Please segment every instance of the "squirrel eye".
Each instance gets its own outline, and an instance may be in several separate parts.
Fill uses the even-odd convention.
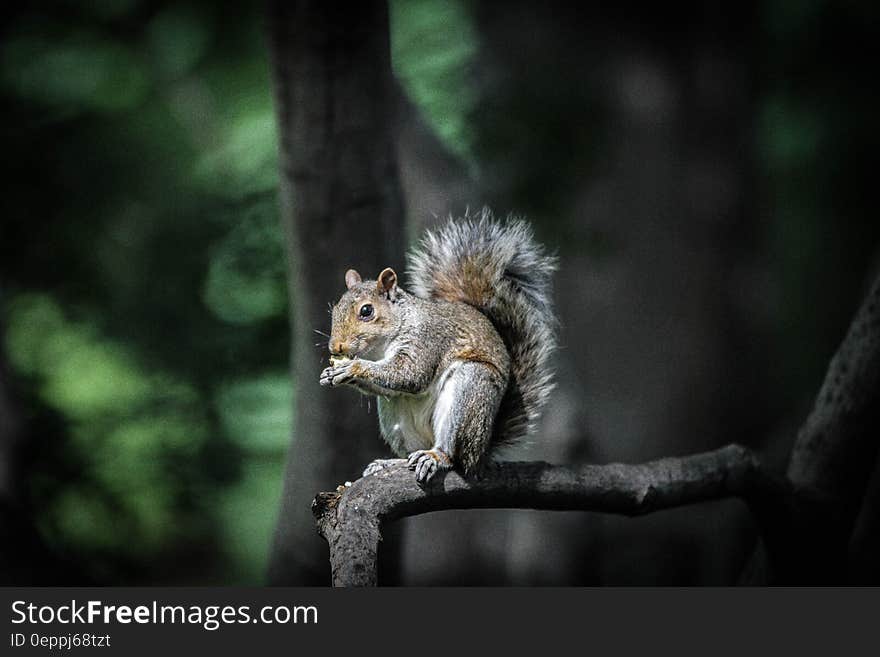
[[[374,308],[372,304],[365,304],[360,308],[359,315],[360,319],[368,319],[372,317],[374,313]]]

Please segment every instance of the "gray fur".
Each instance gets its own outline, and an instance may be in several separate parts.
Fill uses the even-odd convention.
[[[414,294],[397,287],[395,272],[385,269],[375,281],[362,279],[353,269],[345,274],[347,290],[333,309],[333,323],[329,345],[332,354],[349,357],[333,364],[322,372],[319,382],[326,386],[350,385],[378,397],[380,427],[384,438],[395,453],[406,457],[419,482],[428,481],[438,472],[456,465],[469,474],[477,470],[492,447],[520,438],[531,432],[552,386],[548,360],[556,341],[548,286],[556,261],[534,242],[529,225],[518,219],[496,222],[486,209],[478,216],[449,222],[439,233],[428,232],[420,248],[411,253],[409,262]],[[388,465],[387,459],[369,465],[364,474],[373,474]],[[358,314],[367,302],[374,308],[366,319]]]
[[[475,306],[488,317],[504,341],[511,358],[511,379],[498,414],[493,440],[495,444],[508,443],[524,437],[534,431],[536,423],[554,385],[550,359],[556,345],[556,323],[552,305],[550,286],[552,274],[556,269],[556,258],[547,254],[542,246],[535,242],[530,226],[523,220],[511,216],[504,222],[497,221],[485,207],[479,214],[466,216],[459,220],[451,220],[437,232],[427,232],[420,245],[410,253],[408,261],[409,287],[416,296],[429,300],[438,296],[438,281],[443,281],[443,294],[448,294],[449,281],[473,276],[475,262],[491,293],[487,298],[475,299],[462,295],[461,300]]]
[[[492,367],[480,362],[461,362],[447,378],[434,411],[435,446],[447,454],[454,455],[465,472],[474,472],[490,449],[495,419],[508,384]]]

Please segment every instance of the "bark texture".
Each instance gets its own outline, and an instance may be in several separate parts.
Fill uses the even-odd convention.
[[[639,465],[613,464],[570,468],[539,462],[508,462],[492,464],[479,478],[468,479],[450,471],[426,488],[420,487],[403,460],[376,475],[364,478],[336,492],[319,494],[312,503],[319,531],[330,544],[333,584],[337,586],[367,586],[376,584],[376,559],[382,523],[402,517],[440,510],[474,508],[516,508],[597,511],[635,516],[681,505],[735,496],[756,504],[775,496],[783,496],[787,485],[762,470],[751,451],[739,445],[730,445],[715,451],[679,458],[667,458]]]
[[[880,451],[880,276],[878,276],[832,360],[811,412],[800,430],[792,452],[786,475],[795,490],[793,507],[768,528],[744,578],[746,582],[803,583],[840,583],[846,575],[848,546]]]

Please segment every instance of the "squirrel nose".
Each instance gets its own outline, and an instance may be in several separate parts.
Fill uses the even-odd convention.
[[[342,354],[344,347],[343,341],[336,341],[332,343],[332,353],[337,354]]]

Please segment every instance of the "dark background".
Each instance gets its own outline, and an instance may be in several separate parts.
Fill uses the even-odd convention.
[[[653,8],[625,0],[612,4],[391,1],[391,61],[400,93],[391,121],[407,218],[406,245],[436,218],[489,204],[498,214],[524,213],[561,260],[555,294],[561,320],[559,385],[536,440],[513,455],[562,463],[638,461],[742,442],[781,468],[833,353],[880,259],[880,228],[875,209],[878,97],[871,55],[880,32],[876,3],[797,1],[667,3]],[[296,396],[316,395],[317,379],[290,382],[286,254],[278,210],[278,144],[268,64],[267,14],[253,3],[57,2],[7,3],[0,8],[0,99],[3,143],[0,242],[0,577],[5,584],[261,584],[275,524]],[[579,513],[455,511],[403,520],[387,539],[381,581],[410,584],[733,584],[754,543],[755,527],[740,502],[723,501],[631,519]],[[877,473],[850,548],[850,582],[880,582]],[[375,440],[375,412],[355,394],[327,391],[364,424],[365,440]],[[318,275],[342,282],[342,271],[319,271]]]

